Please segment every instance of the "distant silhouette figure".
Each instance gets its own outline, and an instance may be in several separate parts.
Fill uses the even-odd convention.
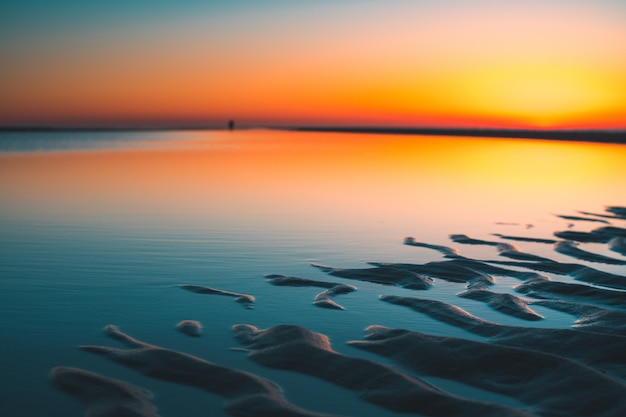
[[[235,124],[234,120],[230,119],[232,120],[229,120],[228,125],[228,130],[234,130],[234,124]]]

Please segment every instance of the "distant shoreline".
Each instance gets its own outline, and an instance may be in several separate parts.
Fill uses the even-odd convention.
[[[437,128],[383,127],[331,126],[246,126],[235,130],[267,129],[287,131],[324,132],[375,134],[416,135],[479,137],[534,139],[621,144],[626,144],[626,130],[572,130],[497,129],[483,128]],[[38,127],[9,126],[0,128],[0,133],[5,132],[77,132],[100,131],[165,131],[188,130],[225,130],[227,127],[217,126],[176,126],[154,127],[121,126],[105,127],[62,127],[46,126]]]
[[[460,136],[467,137],[488,137],[530,139],[540,139],[566,141],[589,142],[621,144],[626,144],[626,130],[543,130],[521,129],[442,128],[405,128],[383,127],[299,127],[295,128],[287,128],[286,130],[321,132],[333,132],[358,133],[412,135]]]

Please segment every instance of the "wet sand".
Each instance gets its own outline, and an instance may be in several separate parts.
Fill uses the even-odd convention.
[[[264,274],[268,284],[278,287],[323,288],[313,298],[313,305],[331,310],[345,310],[335,296],[358,297],[357,287],[343,281],[380,285],[381,292],[393,287],[403,290],[405,295],[383,294],[371,303],[387,303],[470,332],[481,340],[428,334],[414,330],[386,327],[371,323],[363,340],[349,340],[348,347],[387,358],[393,365],[335,350],[328,336],[301,326],[289,324],[289,313],[285,311],[285,322],[263,329],[255,327],[253,314],[250,323],[233,323],[232,335],[248,358],[261,366],[314,377],[352,392],[356,401],[364,401],[393,413],[438,417],[620,417],[626,415],[626,281],[626,276],[597,269],[587,263],[599,263],[618,268],[626,263],[622,251],[625,229],[612,224],[585,232],[554,232],[563,241],[544,236],[529,237],[493,234],[499,240],[486,240],[463,234],[450,234],[449,239],[458,245],[487,246],[482,258],[465,256],[457,248],[405,238],[404,245],[438,252],[445,260],[417,263],[369,262],[369,268],[343,268],[312,264],[313,270],[333,277],[333,281],[277,274]],[[223,398],[224,411],[233,416],[329,416],[294,405],[279,385],[260,375],[209,361],[203,358],[138,340],[109,324],[104,334],[124,345],[125,349],[101,345],[82,345],[81,349],[134,370],[148,377],[196,388]],[[49,375],[54,386],[85,404],[85,416],[159,416],[150,392],[131,384],[79,368],[57,367]],[[545,317],[536,309],[543,308],[571,315],[575,319],[570,329],[513,325],[481,318],[452,303],[428,297],[441,282],[458,287],[457,299],[483,303],[502,317],[509,316],[522,323],[541,323]],[[428,377],[441,378],[510,398],[524,405],[481,400],[449,392],[427,381]],[[249,308],[258,300],[249,294],[183,283],[180,287],[192,293],[227,296]],[[522,244],[551,244],[555,257],[539,256],[502,240],[513,240]],[[605,214],[584,214],[613,222],[626,221],[626,207],[608,207]],[[177,329],[189,336],[201,336],[202,324],[194,318],[179,321]],[[502,276],[520,282],[505,293],[491,290]],[[565,220],[595,223],[592,217],[557,215]],[[568,277],[580,283],[553,281],[550,274]],[[572,257],[581,263],[559,262],[558,255]],[[616,258],[599,253],[600,248],[614,251]],[[593,244],[598,252],[578,247]],[[513,260],[493,259],[492,254]]]

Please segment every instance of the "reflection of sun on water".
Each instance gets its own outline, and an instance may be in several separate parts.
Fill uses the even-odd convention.
[[[567,186],[567,184],[581,184],[590,181],[598,183],[612,180],[609,174],[619,167],[619,155],[623,155],[623,149],[619,146],[576,143],[563,143],[547,141],[515,140],[487,140],[471,141],[471,146],[466,149],[464,166],[467,174],[483,181],[495,184],[502,182],[507,184],[511,187],[518,186],[527,188],[542,187],[548,184],[555,186]],[[617,155],[611,152],[616,149]]]
[[[119,221],[125,218],[141,221],[150,214],[169,216],[184,221],[219,224],[225,221],[273,223],[285,225],[318,224],[359,227],[380,220],[395,224],[401,230],[418,220],[429,224],[474,221],[491,222],[503,212],[520,220],[532,213],[550,210],[595,209],[599,205],[624,203],[614,200],[626,179],[623,168],[626,152],[625,146],[541,141],[443,137],[263,131],[174,133],[190,140],[172,142],[172,148],[98,152],[7,155],[1,156],[0,193],[3,197],[2,215],[28,216],[32,215],[82,217],[107,221]]]

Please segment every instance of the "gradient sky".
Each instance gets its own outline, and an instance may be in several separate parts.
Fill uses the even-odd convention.
[[[230,118],[247,125],[302,125],[327,124],[360,125],[610,128],[626,128],[626,2],[615,0],[528,0],[522,1],[414,0],[254,1],[250,0],[220,1],[201,0],[165,1],[8,0],[0,3],[0,125],[58,125],[81,126],[129,125],[223,125]]]

